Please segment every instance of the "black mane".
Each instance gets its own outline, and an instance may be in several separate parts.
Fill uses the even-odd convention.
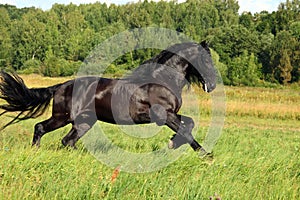
[[[199,71],[200,66],[199,61],[190,60],[189,58],[192,56],[199,58],[201,61],[201,57],[200,53],[205,54],[210,56],[210,51],[207,44],[203,42],[199,45],[198,43],[191,42],[176,44],[160,52],[159,54],[144,62],[134,70],[131,74],[127,75],[124,79],[131,83],[148,82],[155,81],[160,83],[164,85],[172,85],[174,81],[180,73],[185,73],[184,77],[188,84],[194,83],[198,84],[204,82],[200,73],[199,75]],[[188,64],[189,69],[184,72],[182,68],[186,67]],[[170,83],[168,83],[168,79],[172,79]],[[158,72],[161,76],[157,77]],[[200,45],[203,47],[199,49]]]
[[[180,51],[181,51],[188,48],[194,47],[198,47],[199,45],[196,43],[190,42],[186,42],[188,43],[184,43],[176,44],[170,47],[165,50],[161,51],[160,54],[159,54],[148,60],[143,63],[143,64],[152,63],[165,64],[171,57],[175,55],[179,56]]]

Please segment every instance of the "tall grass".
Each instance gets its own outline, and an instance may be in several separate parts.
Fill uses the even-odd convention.
[[[0,199],[118,199],[234,199],[300,199],[300,135],[299,108],[300,102],[299,89],[291,89],[287,88],[277,89],[226,87],[227,108],[225,125],[222,136],[215,147],[212,155],[202,159],[188,147],[181,157],[167,167],[154,172],[144,173],[129,173],[122,171],[122,166],[111,168],[101,163],[88,152],[82,142],[79,142],[77,150],[63,148],[59,140],[69,131],[70,126],[55,131],[44,136],[39,150],[30,146],[34,124],[48,117],[50,112],[40,118],[25,121],[11,126],[0,133]],[[166,128],[161,129],[159,133],[151,138],[143,139],[131,137],[121,132],[118,127],[99,122],[105,129],[108,136],[117,145],[130,152],[150,152],[166,146],[168,139],[173,133]],[[195,135],[199,141],[203,141],[209,126],[211,114],[211,101],[209,96],[198,89],[194,87],[184,94],[184,103],[182,112],[194,117],[196,123],[200,125]],[[49,79],[31,75],[23,77],[28,85],[35,87],[54,84],[67,79]],[[0,125],[4,124],[9,120],[9,116],[2,116],[0,120]],[[198,111],[192,108],[199,107],[200,117]]]

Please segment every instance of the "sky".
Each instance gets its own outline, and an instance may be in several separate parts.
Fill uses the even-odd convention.
[[[28,7],[32,7],[32,6],[43,9],[44,10],[49,10],[52,6],[52,5],[56,3],[63,4],[68,4],[72,2],[72,3],[76,4],[93,3],[98,1],[102,3],[104,3],[104,2],[108,4],[112,3],[117,4],[126,4],[127,2],[131,2],[135,0],[0,0],[0,4],[8,4],[17,6],[19,8]],[[264,10],[269,11],[269,12],[276,11],[278,6],[281,2],[285,2],[285,0],[238,0],[239,2],[240,8],[239,13],[242,13],[244,11],[249,11],[253,13],[260,12]],[[178,2],[185,1],[183,0],[179,0]]]

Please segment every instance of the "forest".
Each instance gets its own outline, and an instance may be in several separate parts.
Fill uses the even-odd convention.
[[[74,75],[91,50],[101,42],[114,35],[126,30],[145,27],[160,27],[178,31],[199,42],[205,39],[209,42],[214,62],[221,74],[225,85],[244,86],[268,86],[296,84],[300,84],[300,0],[288,0],[284,3],[280,3],[277,10],[271,13],[264,11],[257,13],[244,12],[240,15],[238,0],[187,0],[184,4],[176,1],[163,1],[155,2],[146,0],[135,3],[120,5],[100,3],[74,5],[54,4],[50,10],[44,10],[33,7],[21,9],[11,5],[0,4],[0,69],[11,70],[26,74],[35,73],[53,77],[58,76],[70,76]],[[148,49],[131,52],[131,56],[124,56],[113,63],[115,67],[113,73],[124,70],[130,70],[157,53],[157,50]]]

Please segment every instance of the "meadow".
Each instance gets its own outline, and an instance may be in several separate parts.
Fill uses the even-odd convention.
[[[43,136],[40,149],[31,147],[34,124],[47,118],[51,113],[51,109],[40,118],[27,120],[13,125],[0,132],[0,199],[119,199],[166,199],[170,200],[185,199],[265,199],[300,199],[300,88],[296,87],[266,88],[236,87],[225,87],[226,95],[226,117],[222,134],[211,155],[201,158],[186,145],[177,151],[183,150],[181,156],[168,166],[152,172],[142,173],[129,173],[122,170],[122,166],[109,167],[99,161],[86,149],[84,143],[80,141],[76,150],[62,147],[61,140],[69,130],[70,126],[65,127]],[[100,126],[105,128],[107,136],[118,146],[129,152],[141,153],[154,151],[165,147],[173,133],[167,128],[162,128],[155,136],[145,139],[126,135],[116,126],[98,122]],[[192,86],[190,90],[184,91],[184,99],[183,112],[193,117],[199,127],[194,134],[197,140],[203,142],[210,124],[211,112],[211,102],[210,95],[206,94],[196,87]],[[26,84],[30,87],[38,87],[50,85],[64,81],[69,78],[48,78],[35,75],[28,75],[23,77]],[[10,114],[0,117],[0,127],[11,119]],[[88,132],[83,139],[90,137]]]

